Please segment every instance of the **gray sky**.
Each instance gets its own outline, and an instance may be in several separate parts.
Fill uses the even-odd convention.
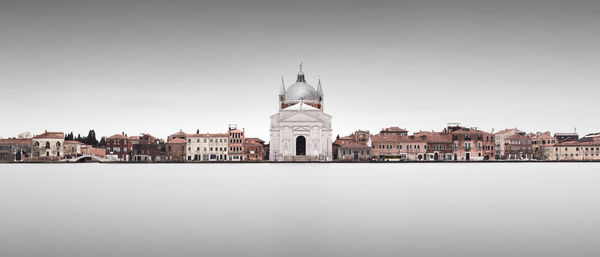
[[[325,95],[325,110],[333,116],[334,134],[347,134],[357,129],[376,131],[387,126],[400,126],[411,130],[440,130],[450,121],[487,130],[517,127],[529,131],[569,132],[575,127],[582,134],[600,131],[600,122],[598,118],[598,69],[600,62],[600,1],[484,1],[292,1],[215,1],[211,3],[195,1],[0,1],[0,81],[3,117],[0,135],[5,138],[26,130],[36,134],[48,130],[86,134],[91,127],[100,135],[110,135],[124,131],[131,135],[146,132],[162,138],[183,128],[187,132],[224,132],[230,122],[247,129],[247,135],[268,139],[269,116],[277,111],[277,96],[282,75],[288,86],[295,80],[299,62],[303,62],[308,82],[314,85],[321,78]]]

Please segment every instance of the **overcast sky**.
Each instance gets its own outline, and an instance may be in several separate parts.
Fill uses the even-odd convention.
[[[600,1],[526,1],[445,0],[441,1],[222,1],[55,1],[0,1],[0,81],[3,116],[0,137],[11,137],[25,130],[37,134],[47,130],[87,134],[88,129],[95,129],[97,135],[110,135],[124,131],[131,136],[143,132],[163,137],[182,129],[187,132],[225,132],[230,122],[247,129],[247,136],[268,139],[269,116],[277,112],[277,96],[282,75],[288,87],[294,80],[302,61],[308,82],[315,85],[320,77],[325,95],[325,111],[333,116],[334,135],[365,129],[375,132],[386,126],[400,126],[412,131],[442,129],[449,121],[486,130],[516,127],[528,131],[572,132],[575,126],[580,134],[600,131],[600,121],[598,117],[600,62]]]

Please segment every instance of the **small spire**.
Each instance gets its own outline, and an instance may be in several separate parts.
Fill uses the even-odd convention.
[[[282,96],[286,94],[285,86],[283,77],[281,77],[281,85],[279,95]]]
[[[317,95],[319,96],[323,96],[323,93],[321,84],[321,80],[319,78],[318,82],[317,91]]]
[[[301,62],[299,66],[299,71],[302,72],[303,72],[303,62]]]

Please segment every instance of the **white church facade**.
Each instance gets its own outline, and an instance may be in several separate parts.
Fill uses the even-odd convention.
[[[332,161],[332,132],[331,121],[332,117],[323,111],[323,101],[324,97],[320,79],[316,91],[311,85],[307,83],[301,65],[296,82],[287,88],[282,80],[279,96],[279,112],[270,117],[270,144],[269,155],[270,161]]]

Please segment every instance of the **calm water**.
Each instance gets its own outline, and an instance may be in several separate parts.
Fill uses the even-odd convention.
[[[209,165],[187,164],[104,164],[0,165],[0,256],[313,256],[600,256],[600,163],[517,163],[433,164],[257,164]]]

